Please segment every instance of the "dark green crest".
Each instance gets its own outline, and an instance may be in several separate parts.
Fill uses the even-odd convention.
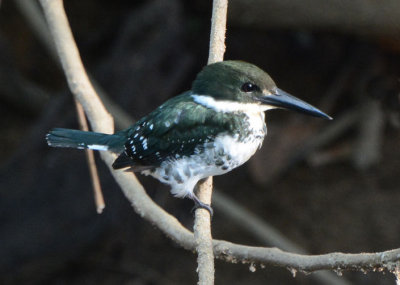
[[[257,101],[253,98],[256,96],[261,96],[262,93],[268,93],[273,91],[276,87],[275,83],[266,72],[254,65],[243,61],[224,61],[205,66],[201,72],[198,75],[192,86],[193,93],[201,95],[211,95],[217,100],[226,100],[247,103],[253,103]],[[250,84],[255,88],[254,92],[246,92],[246,84]]]

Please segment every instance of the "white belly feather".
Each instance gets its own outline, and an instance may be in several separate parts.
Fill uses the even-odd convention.
[[[141,174],[150,175],[162,182],[171,186],[171,193],[177,197],[192,196],[194,188],[198,181],[206,177],[220,175],[228,172],[244,163],[261,147],[266,131],[263,112],[252,112],[247,114],[251,130],[250,136],[240,140],[238,134],[233,135],[223,134],[217,136],[214,142],[203,145],[204,148],[196,150],[194,155],[182,157],[165,161],[156,169],[152,171],[146,170]]]

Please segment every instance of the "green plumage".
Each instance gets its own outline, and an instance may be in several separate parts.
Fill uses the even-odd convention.
[[[125,145],[126,152],[121,154],[114,164],[114,168],[122,168],[130,166],[139,170],[143,170],[143,166],[156,167],[164,160],[178,157],[194,155],[196,149],[200,151],[208,145],[211,147],[214,140],[217,135],[226,134],[233,135],[238,134],[240,137],[248,135],[248,124],[246,117],[243,113],[229,113],[217,112],[194,102],[191,91],[189,91],[169,100],[145,117],[140,120],[132,127],[117,134],[127,135],[128,139]]]
[[[272,90],[276,87],[275,83],[266,72],[254,65],[241,61],[224,61],[224,64],[212,64],[205,67],[198,75],[192,86],[192,92],[201,95],[207,95],[212,94],[212,97],[218,100],[226,100],[234,102],[249,103],[255,103],[255,97],[260,95],[265,90]],[[250,82],[259,88],[256,91],[251,93],[242,92],[241,87],[245,82]]]
[[[127,138],[125,134],[121,132],[113,135],[106,134],[93,132],[88,132],[79,130],[75,130],[60,128],[56,128],[47,133],[46,139],[49,145],[55,147],[62,147],[83,149],[88,148],[93,145],[102,146],[106,146],[108,151],[119,153],[123,151],[125,142]]]

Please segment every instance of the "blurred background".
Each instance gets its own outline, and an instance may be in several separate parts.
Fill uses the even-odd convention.
[[[380,251],[400,247],[400,149],[399,75],[400,67],[400,6],[397,0],[332,1],[231,0],[229,10],[225,59],[240,59],[256,64],[268,72],[280,88],[307,101],[335,118],[331,122],[280,110],[267,112],[268,135],[261,150],[244,166],[226,175],[214,179],[218,191],[272,226],[288,239],[309,253],[318,254],[339,251],[352,253]],[[53,127],[78,128],[75,107],[63,74],[51,51],[40,9],[36,1],[26,0],[0,1],[0,155],[0,284],[196,284],[196,254],[184,250],[135,213],[104,165],[97,157],[106,206],[102,215],[96,213],[84,151],[49,149],[44,140],[46,132]],[[189,89],[196,74],[207,62],[212,1],[155,0],[151,1],[121,1],[67,0],[65,6],[84,64],[94,80],[114,105],[110,107],[118,113],[116,129],[125,128],[130,121],[141,117],[169,98]],[[267,265],[264,269],[241,264],[230,264],[216,260],[216,284],[327,284],[311,275],[297,274],[295,279],[287,269]],[[215,238],[257,246],[276,246],[243,227],[245,223],[237,220],[222,209],[220,200],[214,205],[213,234]],[[172,198],[165,186],[150,178],[139,176],[149,194],[157,203],[175,216],[188,228],[192,228],[192,201]],[[347,284],[394,284],[394,275],[378,273],[342,272]]]

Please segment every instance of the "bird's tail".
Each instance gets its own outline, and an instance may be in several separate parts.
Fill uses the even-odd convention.
[[[91,149],[96,150],[111,151],[117,153],[121,153],[124,149],[124,145],[126,138],[122,135],[117,134],[113,134],[113,135],[100,133],[83,131],[70,129],[59,128],[55,128],[46,135],[46,139],[49,146],[56,147],[62,147],[80,149]]]

